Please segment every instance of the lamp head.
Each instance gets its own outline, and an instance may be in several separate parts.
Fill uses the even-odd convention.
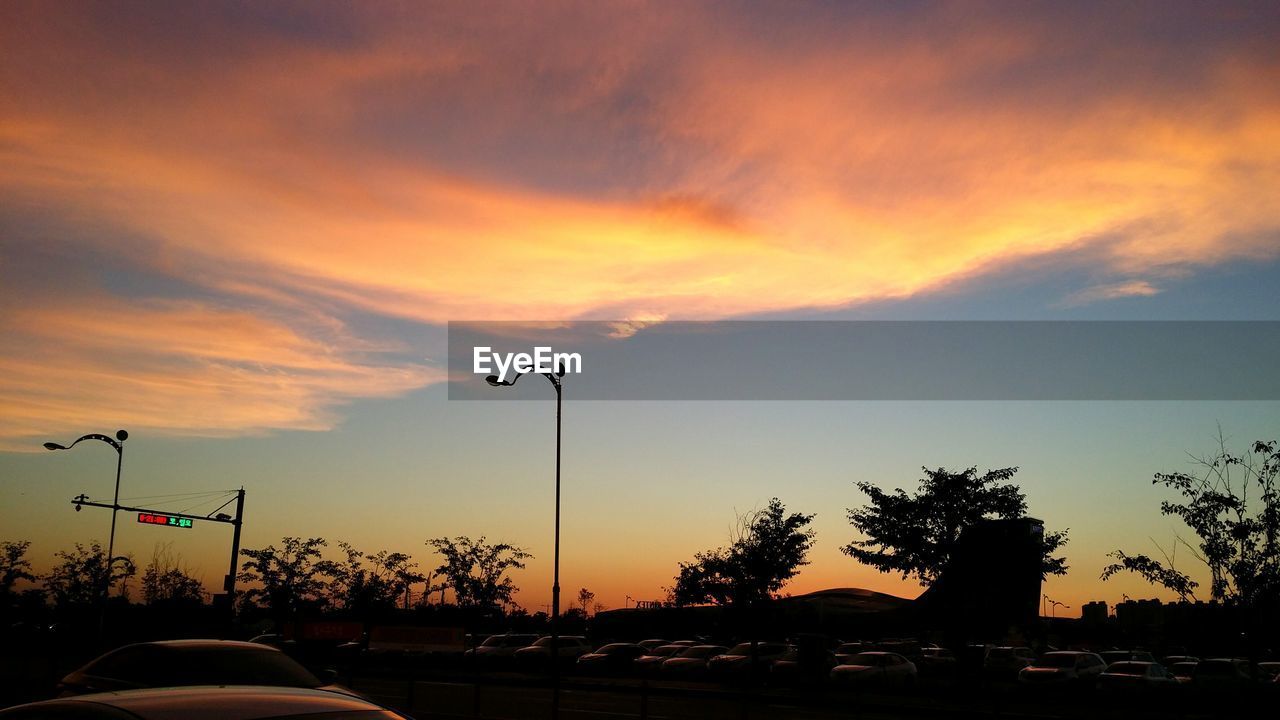
[[[128,436],[128,431],[121,429],[116,432],[115,435],[116,439],[121,442],[127,440]]]
[[[43,443],[43,447],[47,450],[51,451],[68,449],[67,448],[59,444],[51,442]]]
[[[499,387],[508,384],[508,383],[501,381],[497,375],[490,375],[486,377],[486,382],[490,385],[495,387]]]

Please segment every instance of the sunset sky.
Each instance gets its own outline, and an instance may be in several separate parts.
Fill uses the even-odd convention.
[[[433,568],[426,538],[462,534],[521,544],[537,556],[515,577],[522,606],[541,610],[550,598],[554,407],[548,403],[448,401],[445,392],[445,322],[462,320],[635,321],[737,319],[1280,320],[1280,7],[1273,3],[798,2],[54,3],[5,1],[0,12],[0,540],[30,540],[38,568],[72,543],[107,539],[107,511],[73,512],[67,500],[81,492],[109,502],[116,455],[100,442],[51,455],[40,443],[127,428],[122,498],[246,487],[246,547],[297,534],[410,553]],[[1110,549],[1155,553],[1185,529],[1160,515],[1151,473],[1187,468],[1187,454],[1212,452],[1219,424],[1233,447],[1280,436],[1278,402],[574,402],[565,410],[563,588],[587,587],[607,606],[661,597],[682,559],[725,542],[733,518],[778,496],[790,509],[816,514],[817,548],[789,592],[855,585],[914,597],[919,587],[858,565],[838,551],[854,537],[844,509],[862,503],[854,482],[913,487],[923,467],[1017,467],[1034,515],[1070,532],[1070,574],[1045,586],[1075,614],[1086,600],[1167,596],[1130,577],[1098,581]],[[204,523],[189,531],[139,526],[123,515],[116,548],[145,562],[166,541],[216,590],[226,569],[229,529]]]

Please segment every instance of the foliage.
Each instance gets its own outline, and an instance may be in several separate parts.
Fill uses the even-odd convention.
[[[170,544],[156,546],[151,561],[144,571],[142,582],[142,593],[144,602],[149,605],[190,606],[203,604],[207,594],[199,578],[192,575],[188,569],[180,565],[181,558],[172,555]]]
[[[581,588],[578,593],[577,597],[577,601],[584,615],[584,616],[590,613],[594,599],[595,600],[595,594],[586,588]]]
[[[425,576],[416,571],[417,566],[406,553],[381,551],[374,555],[368,555],[341,541],[340,545],[346,557],[344,561],[333,564],[332,569],[331,597],[335,604],[361,617],[366,617],[373,613],[392,609],[401,595],[406,595],[410,585],[424,580]]]
[[[124,583],[136,574],[136,566],[131,557],[117,557],[108,569],[106,553],[96,540],[86,548],[77,542],[73,551],[58,551],[54,556],[60,560],[44,579],[45,588],[58,608],[93,604],[101,597],[104,586],[117,587],[124,593]]]
[[[26,555],[31,543],[27,541],[2,541],[0,545],[0,599],[7,604],[10,595],[15,584],[20,581],[36,581],[36,577],[32,572],[32,567]]]
[[[1179,537],[1179,542],[1192,551],[1209,569],[1211,598],[1221,601],[1250,606],[1272,605],[1280,602],[1280,495],[1276,486],[1280,475],[1280,452],[1275,441],[1256,441],[1241,456],[1229,451],[1220,430],[1217,451],[1209,457],[1192,458],[1199,469],[1196,474],[1180,472],[1154,474],[1152,483],[1178,491],[1183,502],[1163,501],[1161,514],[1178,517],[1199,537],[1196,547]],[[1162,562],[1141,554],[1132,556],[1118,550],[1110,554],[1118,561],[1104,569],[1101,578],[1105,580],[1122,571],[1136,572],[1150,583],[1168,588],[1184,599],[1193,598],[1198,583],[1176,569],[1170,554]]]
[[[474,541],[464,535],[453,539],[444,537],[428,540],[426,544],[433,547],[445,560],[435,571],[444,576],[454,590],[459,606],[495,609],[509,602],[518,588],[506,574],[510,569],[525,569],[523,560],[534,557],[522,548],[505,543],[487,544],[483,536]]]
[[[246,557],[237,581],[258,584],[242,593],[244,600],[266,606],[279,621],[294,616],[301,611],[322,609],[325,604],[325,591],[330,578],[335,574],[335,564],[322,558],[321,550],[328,542],[322,538],[283,537],[279,550],[273,544],[261,549],[242,549],[241,554]]]
[[[766,508],[739,517],[734,537],[729,547],[696,553],[693,562],[681,564],[670,594],[670,600],[678,605],[709,603],[725,605],[748,605],[772,598],[807,562],[807,554],[813,545],[815,532],[806,528],[815,516],[796,513],[786,514],[785,508],[778,498],[773,498]]]
[[[984,519],[993,518],[1011,519],[1023,516],[1027,509],[1024,493],[1016,485],[1004,484],[1018,471],[1016,467],[988,471],[979,477],[974,466],[960,472],[922,468],[924,476],[916,493],[910,496],[900,488],[889,494],[871,483],[861,482],[857,486],[871,501],[863,508],[847,510],[850,523],[868,539],[854,541],[842,548],[842,552],[883,572],[899,572],[903,578],[915,578],[923,585],[931,585],[941,573],[964,529]],[[1051,555],[1067,542],[1066,530],[1058,532],[1046,531],[1043,536],[1042,576],[1066,574],[1065,558]]]

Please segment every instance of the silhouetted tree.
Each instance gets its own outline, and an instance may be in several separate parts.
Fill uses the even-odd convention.
[[[328,544],[323,538],[310,538],[284,537],[278,550],[273,544],[261,549],[243,549],[240,554],[248,558],[237,577],[240,582],[257,583],[259,587],[251,587],[242,594],[243,601],[256,603],[267,608],[279,623],[306,609],[322,609],[325,603],[325,590],[335,570],[334,562],[323,559],[321,549]]]
[[[979,477],[974,466],[960,472],[922,468],[924,476],[916,493],[910,496],[900,488],[889,494],[871,483],[861,482],[856,485],[871,501],[861,509],[847,509],[849,522],[868,539],[854,541],[842,548],[842,552],[883,572],[899,572],[903,578],[914,578],[924,585],[932,584],[943,569],[964,529],[984,519],[1022,517],[1027,511],[1025,496],[1019,487],[1004,483],[1018,471],[1016,467],[988,471]],[[1046,531],[1043,536],[1042,576],[1066,574],[1067,568],[1064,557],[1054,557],[1053,553],[1067,542],[1066,530],[1055,532]]]
[[[458,606],[497,609],[509,601],[517,588],[509,577],[504,576],[509,569],[523,569],[525,565],[523,561],[534,557],[522,548],[504,543],[489,545],[483,536],[474,541],[464,535],[453,539],[444,537],[428,540],[426,544],[433,547],[445,560],[435,571],[444,576],[454,590]]]
[[[120,587],[123,595],[125,582],[136,574],[136,566],[131,557],[117,557],[109,570],[105,551],[95,540],[86,548],[77,542],[73,551],[59,551],[54,555],[60,560],[44,578],[45,589],[58,608],[91,605],[100,598],[105,584],[109,583],[109,588]]]
[[[35,581],[36,577],[32,572],[32,567],[26,555],[31,543],[27,541],[2,541],[0,545],[0,599],[1,607],[8,607],[14,585],[21,580]]]
[[[815,531],[805,529],[815,516],[796,513],[786,514],[785,508],[778,498],[773,498],[766,508],[739,517],[731,546],[695,554],[693,562],[680,564],[679,572],[669,593],[671,601],[678,605],[707,603],[739,605],[747,605],[771,598],[807,563],[807,554],[813,544]]]
[[[425,577],[416,571],[417,564],[412,562],[410,556],[404,553],[381,551],[374,555],[369,555],[357,550],[348,543],[340,542],[340,546],[346,556],[345,561],[333,563],[332,599],[335,604],[365,619],[372,614],[394,608],[396,602],[406,591],[410,584],[423,581]]]
[[[584,614],[584,615],[589,614],[592,603],[595,598],[595,594],[586,588],[581,588],[578,593],[577,600]]]
[[[1184,498],[1183,502],[1162,501],[1161,514],[1178,517],[1198,536],[1199,542],[1195,547],[1182,538],[1177,539],[1209,568],[1211,598],[1225,602],[1251,606],[1266,606],[1280,603],[1280,495],[1276,486],[1280,475],[1280,452],[1275,441],[1257,441],[1240,456],[1229,451],[1219,429],[1218,449],[1213,455],[1193,459],[1199,470],[1194,474],[1179,472],[1154,474],[1152,483],[1176,490]],[[1166,554],[1164,563],[1142,554],[1131,556],[1118,549],[1109,555],[1118,561],[1105,568],[1101,576],[1104,581],[1122,571],[1134,572],[1153,584],[1167,588],[1183,598],[1195,598],[1194,590],[1199,584],[1174,567],[1173,550]]]
[[[200,580],[180,565],[180,557],[173,556],[170,544],[158,544],[154,550],[152,560],[144,571],[142,581],[142,593],[144,602],[148,605],[190,606],[203,604],[207,594]]]

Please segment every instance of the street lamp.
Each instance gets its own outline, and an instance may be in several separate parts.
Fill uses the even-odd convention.
[[[561,484],[560,480],[561,460],[561,431],[562,379],[565,374],[565,368],[562,363],[554,373],[541,373],[554,387],[556,395],[556,441],[554,551],[551,626],[551,659],[553,686],[552,709],[552,717],[557,719],[559,707],[559,681],[558,626],[560,589],[559,574],[560,538],[560,506]],[[517,373],[511,380],[502,380],[496,375],[486,376],[486,382],[493,387],[511,387],[528,372]]]
[[[116,432],[114,439],[106,435],[94,433],[84,435],[66,446],[51,442],[44,443],[43,447],[48,451],[69,450],[81,441],[90,440],[97,440],[108,444],[114,448],[118,456],[115,486],[112,509],[112,518],[107,557],[107,564],[102,593],[102,606],[99,619],[99,634],[101,635],[105,621],[106,607],[114,564],[114,538],[116,526],[116,517],[119,506],[119,491],[123,453],[123,443],[128,437],[128,432],[122,429]]]

